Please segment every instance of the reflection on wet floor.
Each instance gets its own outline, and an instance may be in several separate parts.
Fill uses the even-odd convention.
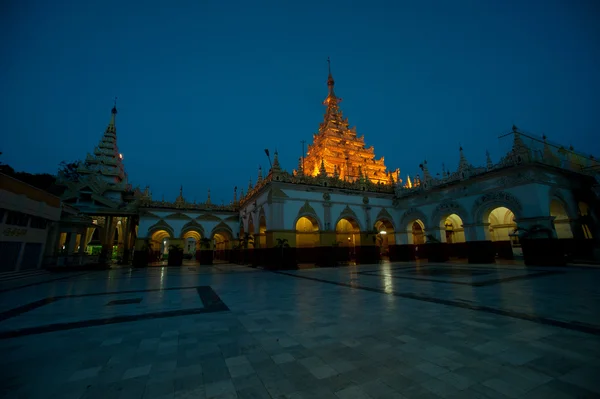
[[[119,269],[81,274],[31,276],[30,283],[0,293],[0,367],[6,371],[0,378],[0,396],[30,397],[149,397],[279,397],[283,398],[346,397],[398,398],[405,397],[592,397],[600,395],[600,320],[600,270],[589,268],[527,268],[517,265],[416,264],[387,262],[382,264],[274,273],[242,266],[224,265]]]

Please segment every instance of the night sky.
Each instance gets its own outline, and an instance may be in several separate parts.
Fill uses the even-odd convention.
[[[486,148],[496,163],[511,143],[498,137],[515,125],[527,131],[600,157],[600,72],[600,7],[597,1],[390,1],[220,1],[23,1],[2,1],[0,16],[1,52],[0,71],[2,135],[0,141],[1,160],[18,170],[55,173],[60,162],[81,159],[97,145],[108,122],[114,96],[118,96],[117,141],[132,185],[149,185],[155,199],[174,200],[182,183],[186,200],[205,201],[207,188],[211,188],[213,202],[231,202],[234,185],[246,190],[250,177],[255,183],[258,166],[269,169],[264,149],[278,150],[282,166],[290,171],[296,167],[302,150],[301,140],[311,141],[324,114],[328,55],[344,114],[391,171],[399,166],[402,176],[419,172],[418,165],[427,158],[431,173],[440,172],[443,162],[451,171],[458,167],[458,149],[461,144],[469,161],[484,166]]]

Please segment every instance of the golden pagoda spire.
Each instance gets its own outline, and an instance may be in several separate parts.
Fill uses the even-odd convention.
[[[330,109],[333,110],[337,110],[337,104],[342,100],[335,95],[334,88],[335,82],[331,72],[331,64],[329,56],[327,60],[328,64],[328,77],[327,82],[328,90],[328,94],[326,98],[323,103],[323,104],[328,106],[328,110],[327,114],[329,114]]]
[[[209,188],[208,190],[208,194],[206,202],[207,205],[210,205],[211,203],[211,193]]]
[[[319,125],[318,133],[313,135],[313,143],[308,146],[308,150],[303,162],[303,171],[305,176],[313,176],[323,175],[320,164],[324,163],[325,170],[328,176],[333,176],[337,172],[340,178],[346,181],[351,182],[366,178],[376,184],[392,184],[392,180],[387,172],[383,158],[376,159],[373,147],[367,147],[364,140],[364,136],[358,137],[355,128],[349,126],[348,120],[344,117],[339,104],[341,100],[335,93],[334,88],[335,82],[331,72],[331,62],[328,57],[328,77],[327,82],[328,94],[323,103],[326,107],[325,114],[323,120]],[[362,179],[358,171],[359,165],[362,169]]]

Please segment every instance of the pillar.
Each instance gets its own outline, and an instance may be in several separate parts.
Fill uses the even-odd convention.
[[[431,237],[426,237],[426,245],[425,243],[426,255],[429,262],[444,262],[448,260],[448,256],[447,245],[442,238],[442,234],[445,235],[445,228],[437,226],[425,229],[426,233]]]
[[[464,232],[467,245],[467,250],[468,262],[474,264],[484,264],[495,263],[495,250],[493,242],[491,240],[489,229],[490,223],[475,223],[471,224],[463,223]]]
[[[560,266],[565,264],[566,260],[561,242],[556,237],[556,233],[553,224],[554,216],[539,216],[541,217],[521,218],[514,221],[517,223],[520,242],[522,247],[524,260],[526,265],[552,266],[553,265]]]
[[[46,241],[46,245],[44,251],[45,256],[54,256],[59,245],[58,241],[60,234],[58,221],[53,223],[51,223],[49,231],[47,237]]]
[[[67,255],[71,255],[75,253],[76,250],[77,234],[76,230],[69,233],[69,235],[67,245]]]

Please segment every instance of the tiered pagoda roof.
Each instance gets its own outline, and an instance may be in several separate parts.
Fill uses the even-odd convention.
[[[349,126],[348,119],[344,118],[339,105],[341,98],[337,97],[334,91],[334,81],[330,68],[327,82],[328,88],[328,94],[323,103],[327,107],[324,117],[324,121],[320,124],[318,133],[313,135],[313,144],[308,146],[308,151],[302,167],[304,175],[315,176],[323,173],[322,164],[327,175],[336,176],[345,181],[352,182],[365,178],[377,184],[393,184],[397,177],[398,172],[391,173],[387,171],[383,157],[375,160],[374,148],[365,146],[364,136],[357,137],[356,128]]]
[[[105,181],[112,186],[115,191],[125,191],[127,187],[127,176],[125,172],[122,155],[119,151],[117,144],[116,127],[116,120],[117,110],[115,105],[111,111],[111,119],[99,143],[95,148],[93,154],[88,153],[84,161],[79,167],[77,171],[81,176],[92,175],[99,175],[103,176]]]

